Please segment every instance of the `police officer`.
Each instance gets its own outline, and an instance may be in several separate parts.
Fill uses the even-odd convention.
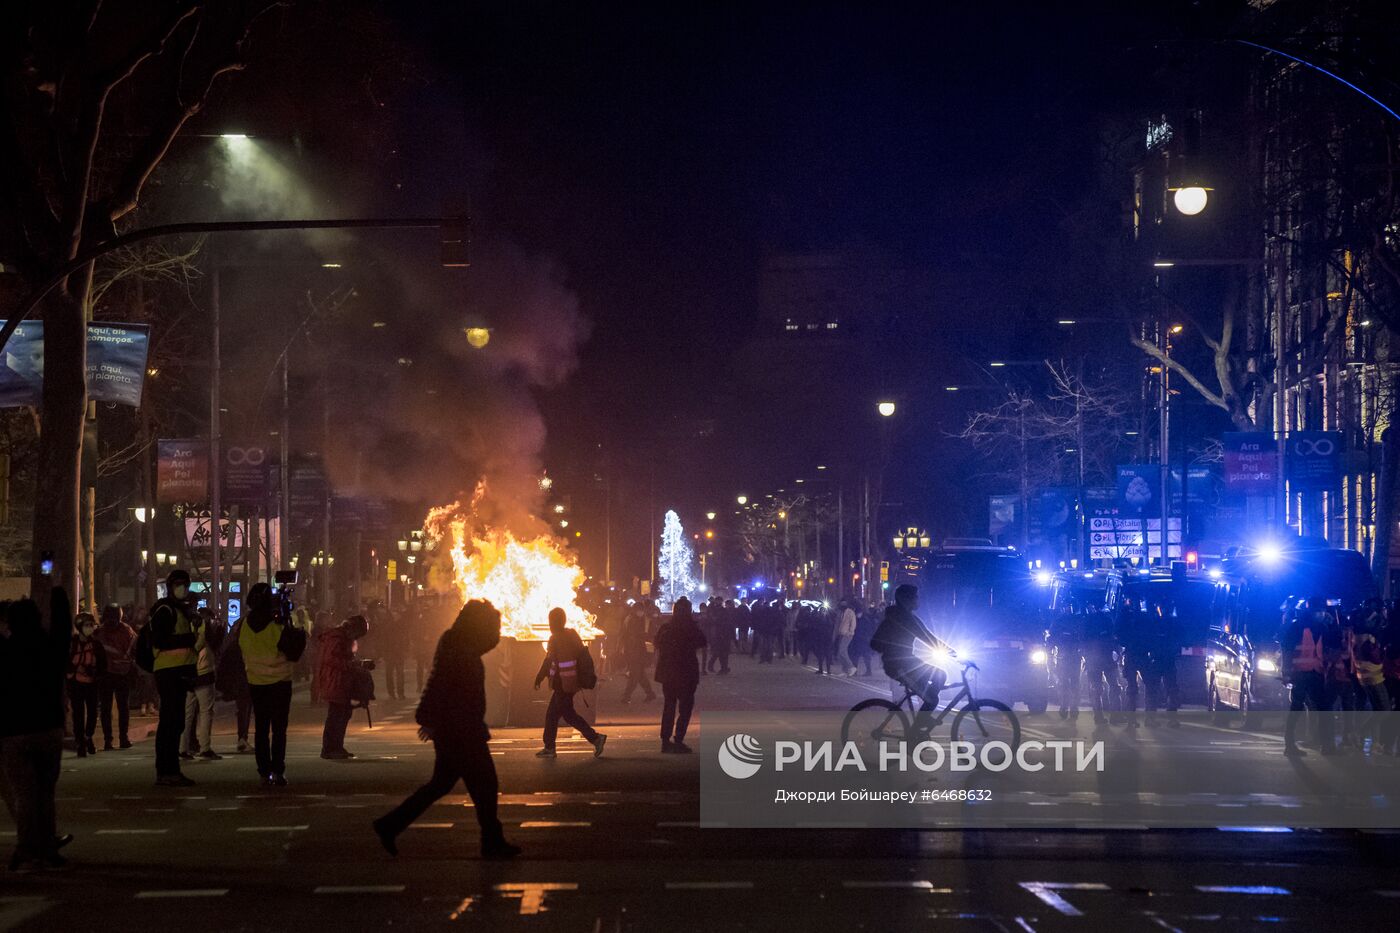
[[[1048,635],[1048,643],[1054,655],[1054,670],[1057,690],[1059,694],[1059,718],[1064,719],[1078,720],[1080,676],[1082,660],[1081,647],[1082,628],[1074,612],[1068,608],[1052,617]]]
[[[1084,672],[1093,707],[1095,725],[1106,725],[1111,717],[1118,718],[1120,706],[1120,691],[1117,666],[1117,640],[1111,615],[1096,607],[1083,615],[1083,642]]]
[[[181,773],[179,748],[185,725],[187,697],[197,678],[197,658],[204,645],[205,632],[196,612],[189,605],[190,575],[182,569],[175,569],[167,576],[166,595],[154,605],[151,612],[149,638],[154,659],[153,670],[160,702],[159,720],[155,739],[157,786],[189,787],[196,783]]]

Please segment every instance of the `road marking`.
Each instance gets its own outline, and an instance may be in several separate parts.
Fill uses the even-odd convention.
[[[542,912],[546,893],[568,891],[577,891],[578,885],[574,883],[523,882],[525,883],[508,883],[495,885],[493,890],[504,895],[518,895],[520,899],[519,915],[534,915]]]
[[[1042,882],[1022,882],[1018,885],[1035,896],[1044,903],[1066,916],[1083,916],[1082,912],[1076,908],[1057,892],[1061,890],[1080,890],[1105,891],[1110,890],[1106,884],[1098,883]]]
[[[144,808],[145,812],[152,813],[171,813],[175,812],[175,808],[158,808],[148,807]]]
[[[256,826],[238,827],[236,832],[282,832],[303,831],[309,829],[309,825],[303,824],[301,825],[279,826]]]
[[[100,812],[111,812],[111,808],[104,808],[101,807],[97,808],[80,808],[79,812],[87,813]]]
[[[1014,920],[1018,927],[1028,933],[1036,933],[1035,929],[1022,917],[1018,916],[1014,918]]]
[[[363,809],[369,806],[366,804],[335,804],[333,808],[344,809]]]
[[[426,823],[418,823],[410,824],[409,829],[451,829],[455,824],[451,822],[428,822]]]
[[[1248,886],[1223,886],[1195,885],[1196,890],[1205,893],[1290,896],[1292,892],[1288,889],[1280,887],[1264,885]]]
[[[525,821],[520,824],[520,828],[586,828],[591,827],[591,822],[581,821]]]
[[[96,835],[149,835],[164,834],[169,830],[162,828],[158,829],[146,828],[129,828],[125,829],[104,829],[96,831]]]
[[[1400,898],[1400,890],[1376,890],[1374,893],[1382,897],[1391,898]]]
[[[405,885],[327,885],[313,888],[313,894],[385,894],[400,893],[405,890]]]
[[[929,880],[848,880],[843,882],[843,887],[850,889],[888,889],[892,888],[905,889],[917,889],[926,891],[930,893],[951,894],[952,888],[935,888]]]
[[[178,889],[141,891],[135,894],[135,899],[155,899],[217,897],[229,894],[229,888],[211,889]]]
[[[750,881],[681,881],[673,882],[667,881],[665,885],[665,890],[713,890],[736,889],[748,890],[754,888],[754,883]]]
[[[227,811],[235,811],[241,809],[236,806],[227,806],[225,807],[213,807],[209,808],[210,812]]]
[[[0,896],[0,930],[11,930],[23,923],[40,915],[52,905],[48,898],[40,896]]]
[[[1222,832],[1272,833],[1292,833],[1293,829],[1289,827],[1277,826],[1221,826],[1216,829]]]

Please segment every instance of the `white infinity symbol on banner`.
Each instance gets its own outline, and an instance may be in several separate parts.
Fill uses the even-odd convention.
[[[1293,441],[1294,451],[1301,456],[1332,456],[1336,451],[1337,444],[1330,438],[1314,440],[1304,438]]]
[[[227,451],[227,462],[231,465],[245,465],[256,466],[263,465],[266,459],[266,448],[229,447]]]

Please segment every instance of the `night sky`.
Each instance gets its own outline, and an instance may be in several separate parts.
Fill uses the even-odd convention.
[[[586,499],[589,479],[601,469],[612,474],[619,545],[642,553],[649,503],[699,512],[735,494],[791,480],[766,460],[745,458],[742,435],[725,425],[762,414],[729,409],[741,350],[756,332],[759,269],[767,256],[812,250],[875,248],[929,276],[934,292],[921,324],[930,345],[914,348],[924,370],[941,370],[958,358],[1043,350],[1013,346],[1028,321],[1053,320],[1067,299],[1062,260],[1067,220],[1082,210],[1094,180],[1094,146],[1103,116],[1115,113],[1141,43],[1181,27],[1179,19],[1109,5],[1012,3],[875,9],[867,5],[587,4],[361,4],[337,21],[343,41],[313,51],[302,65],[277,53],[286,45],[308,46],[317,34],[293,18],[264,46],[269,58],[237,79],[243,100],[275,99],[277,105],[241,115],[263,135],[294,138],[301,166],[346,181],[320,205],[326,213],[375,209],[391,213],[438,213],[468,196],[477,236],[489,251],[503,244],[550,265],[559,285],[576,297],[583,339],[573,375],[527,386],[545,418],[544,462]],[[907,495],[925,491],[961,414],[941,402],[917,407],[897,457],[908,466]],[[471,279],[447,280],[431,302],[421,297],[409,338],[444,337],[474,300]],[[715,441],[740,449],[668,451],[671,425],[707,421],[720,426]],[[403,282],[417,277],[411,257],[379,243],[372,247]],[[378,347],[386,359],[412,351],[399,336]],[[309,106],[328,85],[337,91],[325,106]],[[1151,5],[1189,11],[1194,3]],[[864,442],[833,437],[833,447]],[[801,451],[809,461],[833,454]]]

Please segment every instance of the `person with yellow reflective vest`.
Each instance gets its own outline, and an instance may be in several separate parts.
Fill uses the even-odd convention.
[[[204,644],[204,629],[196,613],[189,604],[190,575],[182,569],[175,569],[166,577],[166,595],[152,607],[149,624],[149,638],[154,660],[152,668],[160,701],[159,718],[155,743],[157,786],[189,787],[196,783],[181,773],[179,753],[186,717],[186,699],[197,678],[197,657]]]
[[[1367,606],[1367,610],[1375,610],[1359,615],[1354,624],[1354,633],[1351,645],[1351,665],[1360,691],[1372,710],[1359,732],[1359,741],[1364,744],[1366,738],[1370,736],[1372,752],[1380,751],[1382,747],[1382,730],[1386,719],[1383,713],[1391,711],[1391,699],[1385,683],[1384,656],[1378,637],[1380,615],[1379,606]]]
[[[1305,710],[1312,710],[1317,721],[1317,737],[1323,755],[1338,754],[1334,741],[1331,707],[1333,698],[1327,692],[1324,638],[1334,637],[1332,630],[1336,624],[1324,598],[1314,597],[1309,599],[1293,621],[1282,629],[1279,637],[1285,682],[1290,684],[1290,706],[1285,733],[1285,756],[1302,758],[1306,753],[1296,745],[1297,726]]]
[[[271,588],[265,583],[256,583],[248,594],[248,614],[239,624],[238,647],[242,657],[252,703],[254,722],[254,746],[257,769],[264,784],[268,786],[285,786],[285,757],[295,660],[286,654],[284,636],[289,628],[296,631],[291,622],[277,617]]]

